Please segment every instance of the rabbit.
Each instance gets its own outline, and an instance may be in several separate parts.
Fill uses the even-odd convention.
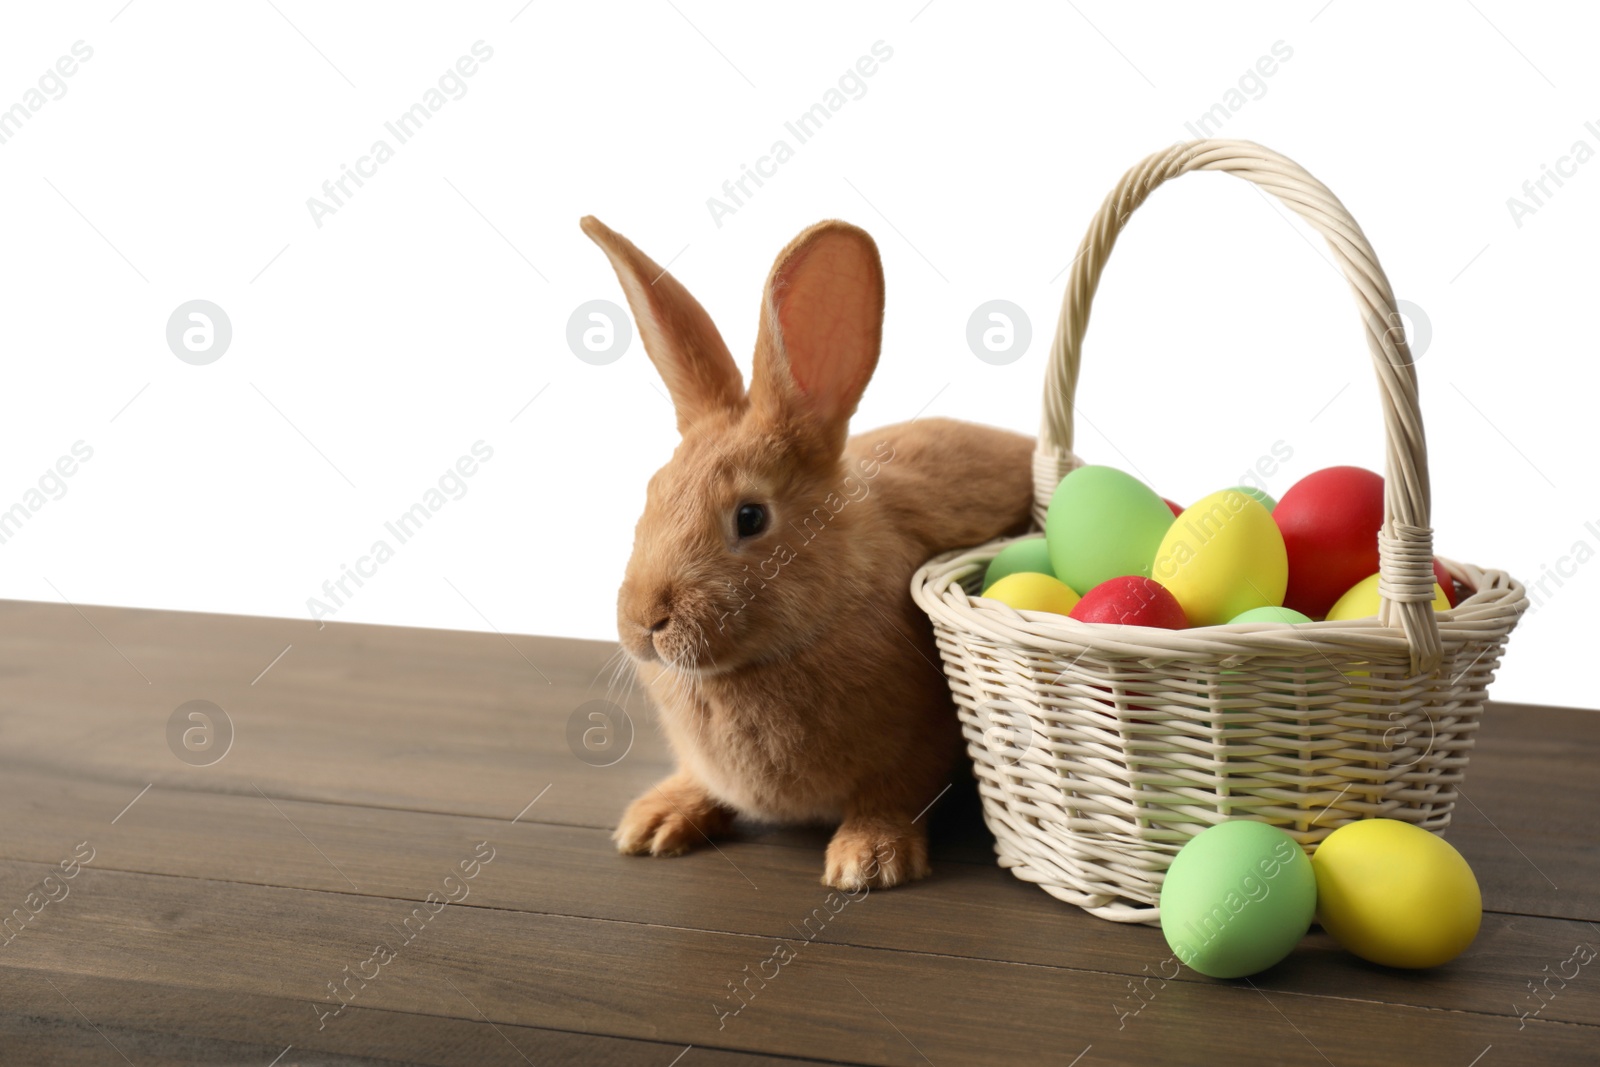
[[[705,310],[673,276],[592,216],[580,226],[606,253],[624,289],[645,350],[669,391],[681,438],[669,461],[652,476],[618,599],[618,637],[652,696],[678,769],[627,807],[613,836],[621,854],[676,855],[729,831],[736,814],[767,823],[819,823],[837,827],[826,850],[822,884],[846,891],[891,887],[929,874],[925,812],[954,779],[962,735],[928,619],[910,597],[913,571],[936,553],[1027,530],[1032,516],[1031,437],[940,417],[919,419],[850,437],[847,426],[880,356],[885,281],[876,245],[864,229],[828,220],[804,230],[778,255],[764,286],[750,388]]]

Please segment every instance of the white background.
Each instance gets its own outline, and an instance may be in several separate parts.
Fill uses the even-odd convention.
[[[590,212],[637,241],[698,294],[747,368],[760,285],[774,253],[803,225],[833,215],[865,225],[881,242],[889,288],[885,354],[856,426],[900,421],[923,411],[1035,431],[1044,358],[1072,252],[1100,199],[1129,164],[1178,139],[1281,40],[1293,56],[1248,90],[1219,133],[1277,147],[1329,184],[1364,225],[1401,297],[1425,312],[1433,335],[1420,360],[1439,551],[1547,584],[1542,606],[1516,631],[1495,695],[1503,699],[1596,706],[1581,669],[1594,654],[1600,520],[1593,461],[1595,233],[1600,161],[1584,164],[1518,225],[1506,202],[1583,140],[1600,150],[1594,21],[1577,5],[1358,2],[1192,5],[892,3],[779,6],[656,0],[625,5],[217,3],[109,0],[75,5],[7,5],[0,40],[0,108],[15,104],[80,39],[94,54],[1,148],[1,510],[17,502],[80,439],[94,454],[0,551],[0,596],[308,618],[308,603],[480,439],[494,457],[333,616],[339,620],[613,638],[614,599],[648,476],[675,444],[672,415],[638,341],[617,363],[593,367],[567,348],[567,317],[586,300],[623,298],[606,262],[576,226]],[[1383,468],[1376,390],[1349,293],[1310,232],[1242,181],[1200,174],[1161,190],[1127,230],[1106,276],[1085,348],[1079,454],[1136,471],[1181,503],[1230,484],[1280,440],[1294,451],[1271,490],[1335,462]],[[319,229],[305,202],[358,157],[480,39],[494,58]],[[880,40],[894,53],[813,139],[719,227],[706,201],[762,154]],[[1025,308],[1035,336],[1023,359],[998,368],[975,359],[964,338],[972,309],[997,297]],[[165,323],[178,304],[199,297],[225,308],[235,335],[222,359],[192,367],[167,349]]]

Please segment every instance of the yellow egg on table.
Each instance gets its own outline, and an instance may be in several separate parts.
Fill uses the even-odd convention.
[[[1312,856],[1312,868],[1317,882],[1317,916],[1325,930],[1349,951],[1372,962],[1399,968],[1435,967],[1457,957],[1473,942],[1481,923],[1482,903],[1478,883],[1462,855],[1444,840],[1412,824],[1388,819],[1369,819],[1343,825],[1327,837]]]
[[[1193,504],[1174,521],[1161,542],[1150,574],[1175,596],[1193,626],[1221,625],[1254,608],[1281,605],[1288,579],[1287,555],[1282,536],[1267,507],[1235,487],[1212,494]]]
[[[1377,616],[1380,600],[1378,591],[1379,575],[1374,573],[1345,592],[1328,612],[1326,619],[1346,621]],[[1435,581],[1433,607],[1435,611],[1448,611],[1451,606],[1441,586]]]
[[[1075,607],[1080,598],[1075,591],[1057,578],[1040,573],[1018,572],[1003,577],[983,591],[982,597],[998,600],[1017,610],[1050,612],[1066,615]]]

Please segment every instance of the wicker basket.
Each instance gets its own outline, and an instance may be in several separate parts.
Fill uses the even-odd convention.
[[[975,598],[985,567],[1006,542],[940,555],[915,573],[911,592],[933,621],[1001,865],[1059,898],[1108,920],[1155,922],[1160,884],[1172,857],[1193,834],[1229,818],[1252,818],[1281,826],[1308,848],[1348,821],[1382,816],[1441,832],[1450,821],[1491,680],[1510,632],[1527,603],[1523,587],[1503,572],[1444,561],[1469,592],[1452,611],[1434,613],[1429,481],[1416,378],[1389,284],[1362,231],[1330,191],[1291,160],[1250,142],[1203,140],[1155,153],[1127,172],[1096,214],[1075,259],[1047,369],[1043,424],[1034,462],[1035,516],[1040,526],[1055,485],[1082,461],[1072,453],[1074,395],[1082,340],[1101,270],[1128,216],[1164,181],[1194,170],[1216,170],[1245,178],[1277,197],[1325,236],[1358,301],[1379,382],[1387,435],[1385,522],[1379,534],[1382,607],[1377,618],[1290,625],[1263,623],[1171,630],[1086,623]]]

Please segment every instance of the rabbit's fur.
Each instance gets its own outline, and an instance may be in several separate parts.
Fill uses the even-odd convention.
[[[925,810],[958,774],[961,733],[928,620],[908,593],[911,573],[932,555],[1026,529],[1032,502],[1030,437],[948,419],[919,419],[846,438],[848,422],[878,360],[884,305],[883,273],[871,236],[846,222],[826,221],[803,231],[777,258],[765,286],[749,391],[713,323],[688,291],[628,241],[590,216],[582,228],[606,253],[620,278],[646,350],[671,393],[682,438],[670,460],[652,477],[618,601],[618,633],[655,699],[679,769],[629,805],[613,837],[624,854],[676,855],[728,830],[736,812],[764,821],[838,824],[826,855],[823,883],[843,889],[890,886],[928,874]],[[741,538],[737,513],[747,503],[767,508],[766,527]]]

